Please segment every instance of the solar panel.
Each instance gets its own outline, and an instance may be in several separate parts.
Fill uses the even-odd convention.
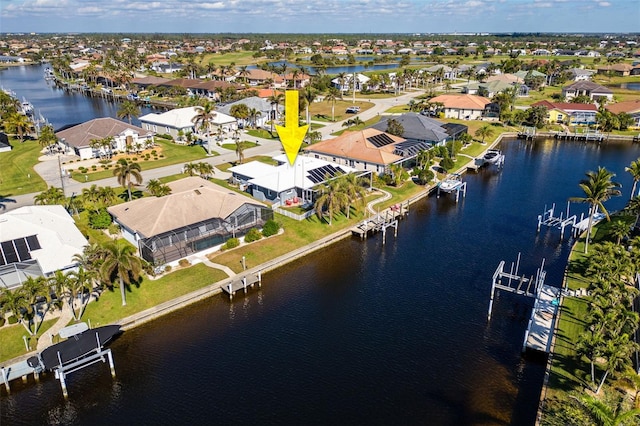
[[[315,184],[323,182],[327,177],[331,178],[335,176],[341,171],[332,165],[325,165],[311,170],[307,172],[307,177]]]
[[[13,241],[6,241],[1,243],[0,242],[0,246],[4,254],[7,263],[9,264],[18,262],[18,256],[15,250],[13,243]]]
[[[367,139],[368,141],[374,145],[374,146],[379,148],[390,144],[394,143],[394,141],[390,136],[385,133],[380,133],[382,134],[375,135],[368,138]]]
[[[29,250],[32,251],[36,250],[41,249],[38,239],[36,235],[34,235],[26,237],[26,241],[29,247]]]
[[[22,262],[31,259],[27,245],[27,244],[24,238],[22,238],[14,240],[14,245],[18,255],[20,261]]]

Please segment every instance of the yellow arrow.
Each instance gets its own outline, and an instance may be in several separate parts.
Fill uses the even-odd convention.
[[[290,164],[293,165],[296,159],[301,145],[309,125],[299,126],[299,99],[297,90],[287,90],[285,93],[285,126],[280,126],[276,125],[276,129],[279,136],[285,152]]]

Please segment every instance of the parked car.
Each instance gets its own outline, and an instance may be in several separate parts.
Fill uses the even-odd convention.
[[[349,113],[356,114],[360,111],[360,107],[358,106],[351,106],[346,109],[346,113]]]

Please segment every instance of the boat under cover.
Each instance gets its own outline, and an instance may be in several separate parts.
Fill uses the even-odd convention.
[[[121,333],[121,329],[119,325],[108,325],[88,330],[70,337],[66,340],[51,346],[43,350],[40,354],[40,359],[45,369],[52,370],[60,366],[60,360],[63,365],[82,358],[96,351],[99,340],[101,349],[116,336]]]

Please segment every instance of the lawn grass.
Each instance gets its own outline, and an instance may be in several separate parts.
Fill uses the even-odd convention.
[[[258,144],[254,142],[246,141],[242,141],[239,145],[245,149],[252,148],[258,146]],[[235,151],[236,149],[236,144],[234,143],[227,143],[229,144],[224,144],[220,146],[223,148],[229,150]]]
[[[16,324],[10,325],[6,324],[0,328],[0,342],[3,342],[0,346],[0,362],[2,362],[19,356],[27,353],[24,341],[22,336],[28,336],[28,334],[24,327],[20,324]],[[58,319],[52,319],[50,320],[46,320],[41,326],[37,336],[41,337]],[[32,339],[30,343],[33,351],[35,348],[35,341]]]
[[[298,221],[276,214],[275,218],[282,226],[284,230],[282,234],[241,246],[229,251],[213,253],[207,257],[213,261],[227,266],[238,273],[242,270],[241,261],[244,255],[248,269],[258,265],[314,242],[333,233],[353,226],[363,219],[366,213],[365,209],[362,205],[357,211],[353,205],[349,220],[343,212],[334,214],[332,225],[328,225],[326,216],[322,221],[315,215],[303,221]],[[392,194],[392,198],[379,205],[381,210],[415,195],[424,190],[422,186],[416,185],[412,182],[408,182],[400,188],[384,187],[384,189]]]
[[[0,153],[0,195],[6,197],[42,191],[47,189],[47,184],[34,169],[40,155],[42,148],[37,140],[26,140],[23,143],[14,138],[8,138],[12,147],[11,151]]]
[[[195,145],[179,145],[161,138],[156,138],[156,144],[160,146],[159,153],[164,156],[155,160],[144,161],[143,157],[144,153],[142,155],[130,154],[124,157],[129,160],[137,162],[143,171],[175,164],[186,163],[206,158],[207,154],[203,146]],[[79,182],[94,181],[103,179],[113,177],[113,167],[107,170],[100,170],[95,172],[81,173],[73,167],[73,162],[65,166],[69,170],[74,169],[71,173],[73,179]],[[135,158],[139,160],[132,160]]]
[[[363,112],[375,105],[373,103],[362,101],[357,101],[354,103],[345,97],[343,100],[337,100],[335,104],[333,120],[332,119],[332,111],[333,103],[326,101],[312,103],[310,107],[310,114],[312,121],[331,122],[340,121],[344,119],[353,117],[356,115],[346,113],[346,108],[350,106],[360,106],[360,112]]]
[[[261,61],[253,57],[254,51],[234,51],[236,52],[214,53],[206,53],[200,57],[199,64],[205,66],[210,63],[214,63],[216,66],[225,65],[227,66],[233,63],[237,67],[245,65],[252,65]],[[266,57],[261,59],[266,60]]]
[[[272,135],[268,130],[262,129],[249,129],[246,131],[247,135],[264,139],[277,139],[277,132],[275,132],[275,128],[274,127],[274,132]]]
[[[464,154],[473,157],[477,157],[487,149],[487,145],[477,142],[474,141],[469,145],[463,148],[459,153]]]
[[[252,161],[258,161],[270,165],[277,166],[279,163],[271,157],[267,156],[255,156],[249,157],[244,159],[244,164]],[[217,169],[221,171],[227,171],[231,167],[237,165],[237,162],[233,162],[223,163],[216,166]]]
[[[120,290],[116,288],[112,291],[108,290],[104,291],[97,302],[89,303],[82,318],[83,321],[91,320],[91,325],[95,327],[113,323],[121,319],[175,298],[186,294],[227,278],[226,274],[220,270],[211,268],[203,264],[199,264],[172,272],[156,280],[144,278],[138,287],[134,286],[126,293],[127,305],[122,307]]]
[[[332,133],[333,136],[338,136],[342,134],[346,131],[354,131],[361,130],[374,124],[381,120],[381,116],[377,115],[368,120],[364,121],[364,123],[359,125],[354,126],[346,127],[336,132]]]

